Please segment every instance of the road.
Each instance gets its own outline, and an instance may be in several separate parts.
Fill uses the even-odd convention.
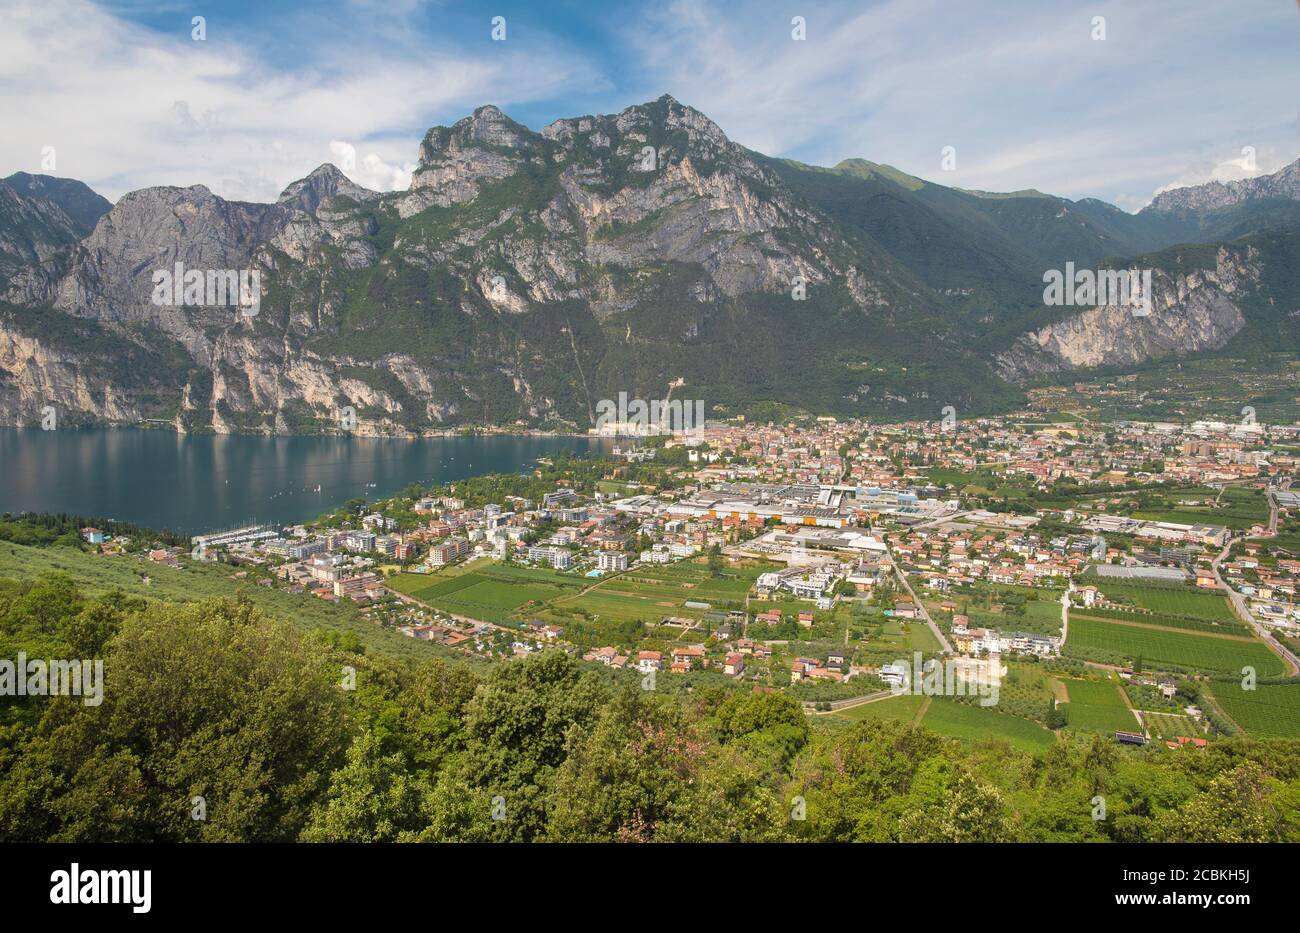
[[[922,602],[916,595],[907,577],[906,573],[897,561],[893,561],[895,570],[904,587],[913,600],[922,617],[934,635],[941,645],[944,654],[955,654],[954,650],[946,637],[933,620]]]
[[[1070,593],[1072,589],[1072,582],[1061,598],[1062,609],[1061,616],[1062,620],[1061,637],[1060,645],[1063,650],[1068,637],[1068,631],[1069,619],[1068,610],[1070,606]]]
[[[936,518],[913,526],[914,529],[925,529],[942,525],[951,522],[959,521],[963,517],[970,514],[970,510],[960,510],[953,513]]]
[[[818,715],[827,715],[831,713],[890,698],[897,695],[893,690],[884,690],[862,696],[836,701],[830,701],[830,710],[820,711],[815,710],[816,701],[803,701],[802,705],[807,712],[813,712]]]
[[[1270,507],[1269,536],[1276,536],[1278,531],[1279,511],[1279,507],[1274,497],[1275,489],[1269,488],[1267,495]],[[1289,490],[1292,484],[1291,478],[1285,478],[1279,484],[1279,491],[1285,491]]]
[[[1231,603],[1239,618],[1248,623],[1258,636],[1286,661],[1289,669],[1288,676],[1293,677],[1300,674],[1300,657],[1278,641],[1269,629],[1257,621],[1251,612],[1243,596],[1225,582],[1220,572],[1220,564],[1228,555],[1234,542],[1230,539],[1220,554],[1213,560],[1211,565],[1217,586],[1221,590],[1226,591]],[[1276,522],[1276,511],[1272,520]]]

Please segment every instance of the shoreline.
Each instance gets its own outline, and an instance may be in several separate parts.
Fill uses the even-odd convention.
[[[371,502],[396,495],[412,483],[426,487],[495,474],[535,470],[540,461],[564,449],[582,457],[608,450],[609,441],[585,435],[502,433],[373,438],[373,444],[338,435],[170,435],[121,425],[113,427],[88,426],[48,432],[35,428],[0,428],[0,456],[13,455],[14,474],[0,498],[0,512],[70,513],[164,529],[183,535],[203,534],[249,524],[289,525],[309,522],[356,497]],[[98,465],[91,482],[70,478],[80,463]]]
[[[505,437],[560,437],[602,439],[613,437],[586,432],[527,428],[508,428],[496,426],[434,430],[420,432],[382,433],[363,430],[318,432],[216,431],[211,430],[193,431],[180,430],[173,422],[141,421],[132,423],[110,422],[96,422],[60,426],[57,431],[110,430],[137,430],[160,431],[186,437],[296,438],[341,438],[352,437],[374,439],[415,440],[438,438]],[[25,430],[44,430],[38,425],[3,424],[0,429]]]

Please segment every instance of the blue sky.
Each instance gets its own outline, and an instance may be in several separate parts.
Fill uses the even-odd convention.
[[[42,170],[42,153],[54,148],[55,174],[81,178],[111,198],[144,185],[202,183],[226,197],[264,201],[323,161],[335,161],[360,183],[385,190],[406,185],[423,131],[493,102],[533,129],[559,117],[617,110],[667,93],[709,115],[732,139],[766,153],[828,165],[850,156],[885,162],[939,183],[1000,191],[1034,188],[1074,198],[1094,195],[1135,211],[1163,188],[1270,172],[1300,156],[1300,12],[1293,0],[876,0],[872,2],[471,2],[403,0],[177,3],[8,0],[0,36],[0,173]],[[492,17],[506,17],[506,41],[491,40]],[[205,16],[205,41],[191,38],[194,15]],[[804,42],[790,37],[795,15],[807,22]],[[956,149],[956,169],[940,168],[945,145]],[[1094,39],[1096,16],[1105,18],[1105,40]]]

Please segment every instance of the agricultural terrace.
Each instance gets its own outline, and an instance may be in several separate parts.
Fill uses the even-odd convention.
[[[1183,631],[1141,623],[1094,618],[1071,611],[1069,637],[1063,653],[1068,656],[1105,663],[1122,663],[1148,668],[1168,666],[1185,670],[1228,673],[1240,671],[1244,666],[1253,666],[1261,678],[1285,674],[1285,664],[1263,642],[1253,637]]]
[[[1214,681],[1208,687],[1212,699],[1235,723],[1251,735],[1300,738],[1300,683],[1270,684],[1257,684],[1254,690],[1244,690],[1239,681]]]
[[[1184,587],[1165,586],[1116,582],[1105,578],[1092,576],[1089,581],[1098,588],[1109,601],[1138,609],[1171,616],[1183,616],[1230,623],[1237,621],[1225,596],[1220,593],[1204,592]]]

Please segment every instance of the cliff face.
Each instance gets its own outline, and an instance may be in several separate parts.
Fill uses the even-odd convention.
[[[1153,213],[1187,211],[1213,211],[1241,204],[1245,202],[1269,199],[1290,200],[1300,199],[1300,159],[1272,174],[1229,182],[1211,182],[1203,185],[1173,189],[1157,195],[1145,210]]]
[[[1042,254],[1114,255],[1114,243],[1140,241],[1138,219],[1086,204],[1087,224],[1046,195],[975,197],[887,170],[830,172],[768,159],[733,143],[707,116],[666,97],[616,114],[560,120],[535,133],[491,106],[425,134],[410,189],[382,194],[364,189],[327,164],[288,186],[273,205],[227,201],[201,186],[148,188],[125,195],[87,231],[52,199],[52,192],[92,217],[97,209],[78,188],[43,181],[38,196],[0,187],[0,423],[33,424],[52,405],[63,423],[161,421],[185,430],[276,433],[338,430],[349,408],[361,433],[421,432],[468,424],[512,424],[581,429],[592,422],[597,401],[619,394],[703,399],[712,413],[726,415],[778,402],[822,413],[932,418],[946,404],[967,412],[996,409],[1020,397],[1010,381],[1060,369],[1121,364],[1220,347],[1249,323],[1239,295],[1259,293],[1261,259],[1236,246],[1194,266],[1154,261],[1157,308],[1147,320],[1105,306],[1033,324],[1042,309],[1014,307],[1010,325],[997,316],[1035,289]],[[157,275],[242,276],[256,294],[243,303],[156,296]]]
[[[1092,307],[1021,336],[1011,348],[998,356],[999,368],[1006,377],[1015,380],[1060,370],[1133,365],[1174,354],[1204,351],[1222,347],[1245,326],[1246,319],[1236,301],[1242,293],[1260,285],[1259,255],[1252,249],[1229,249],[1223,246],[1216,251],[1213,267],[1182,272],[1163,268],[1152,269],[1153,302],[1150,315],[1135,314],[1133,307],[1109,304]]]
[[[137,399],[117,383],[114,396],[89,394],[52,373],[86,344],[0,317],[13,350],[0,389],[0,414],[8,421],[28,420],[37,401],[102,420],[161,419],[187,429],[274,431],[329,430],[351,406],[361,431],[431,430],[457,424],[513,422],[579,427],[591,422],[595,401],[625,391],[652,396],[677,379],[737,409],[762,394],[781,401],[795,371],[801,371],[809,408],[821,399],[897,401],[892,381],[869,386],[837,360],[847,349],[860,367],[881,347],[906,344],[903,326],[962,351],[917,298],[923,287],[885,257],[863,252],[699,112],[665,98],[615,115],[562,120],[534,133],[491,106],[426,135],[410,190],[383,195],[358,187],[330,165],[289,186],[274,205],[228,202],[203,187],[146,189],[123,196],[86,237],[57,255],[29,249],[2,295],[8,306],[93,325],[98,336],[165,356],[174,389]],[[155,301],[156,274],[176,269],[257,272],[257,314],[221,305]],[[986,364],[972,363],[982,380],[994,379]]]
[[[0,181],[0,277],[14,272],[29,264],[44,262],[51,259],[74,243],[84,232],[75,221],[54,203],[45,199],[26,197],[6,182]]]

